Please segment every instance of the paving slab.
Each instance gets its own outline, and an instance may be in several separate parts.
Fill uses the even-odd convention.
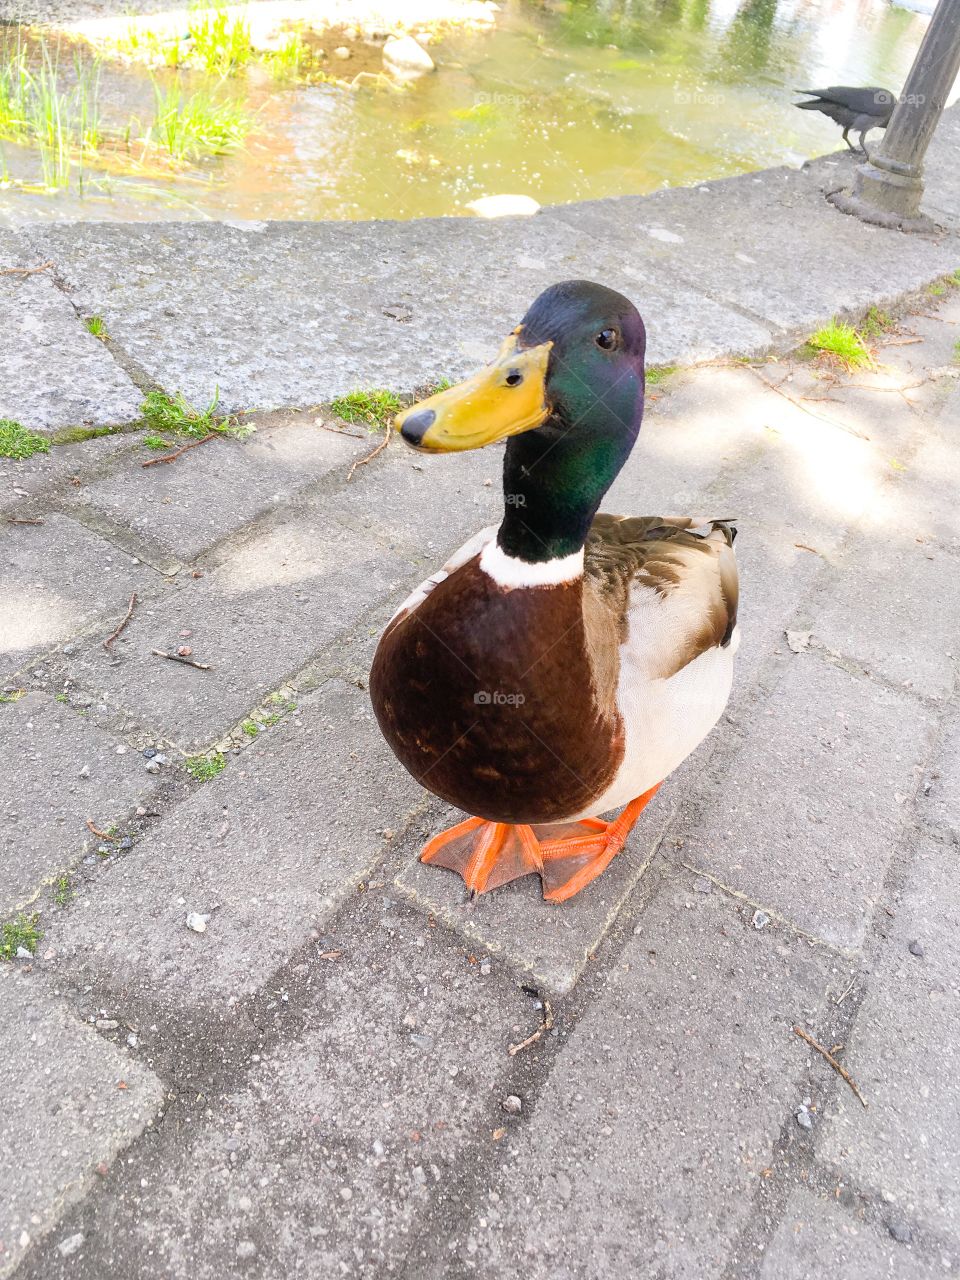
[[[834,314],[864,312],[872,305],[885,306],[955,268],[959,250],[954,236],[910,238],[907,252],[904,237],[845,216],[825,201],[824,191],[852,181],[854,160],[838,153],[797,170],[784,167],[640,196],[581,202],[549,212],[631,260],[635,257],[668,272],[722,304],[733,305],[779,334],[800,336],[818,327]],[[784,255],[784,245],[803,244],[802,252]]]
[[[140,998],[160,1002],[172,993],[178,1007],[210,1007],[226,1015],[230,1006],[260,988],[280,965],[318,929],[383,854],[386,830],[397,830],[422,793],[405,772],[389,769],[389,751],[378,732],[364,691],[333,680],[228,764],[224,772],[167,815],[145,839],[98,880],[97,894],[77,901],[51,928],[47,938],[65,969],[138,992]],[[189,911],[212,915],[205,933],[192,932],[184,923]]]
[[[929,420],[925,420],[925,429],[918,448],[911,455],[906,470],[896,477],[895,487],[900,509],[909,509],[915,537],[935,541],[955,552],[960,549],[960,513],[957,506],[957,495],[960,490],[960,452],[957,448],[957,440],[960,436],[960,380],[945,399],[934,430]]]
[[[81,484],[125,455],[137,451],[130,434],[118,434],[99,437],[76,443],[52,446],[48,453],[37,453],[26,459],[0,459],[0,514],[13,516],[32,515],[40,511],[43,503],[66,491],[67,486],[77,490],[72,478],[76,477]]]
[[[960,904],[957,899],[958,847],[920,835],[908,847],[907,882],[873,968],[869,987],[847,1041],[845,1064],[870,1102],[867,1110],[845,1092],[838,1093],[820,1128],[819,1156],[879,1193],[908,1220],[930,1225],[953,1243],[953,1251],[960,1266],[960,1005]]]
[[[955,620],[960,614],[960,576],[956,571],[956,556],[923,537],[907,494],[891,485],[877,500],[862,522],[856,536],[837,560],[835,574],[824,576],[817,596],[807,606],[816,641],[864,666],[895,684],[933,699],[950,695],[960,666],[960,647]]]
[[[0,350],[0,417],[10,418],[33,430],[51,430],[80,425],[103,426],[137,419],[142,395],[103,345],[86,330],[70,302],[57,287],[47,271],[35,274],[0,276],[0,328],[5,338]],[[27,250],[26,243],[7,234],[0,243],[0,267],[37,265],[39,261]]]
[[[837,1203],[805,1190],[796,1190],[790,1194],[781,1224],[765,1252],[759,1275],[761,1280],[808,1280],[812,1277],[836,1277],[848,1280],[929,1280],[956,1273],[952,1259],[925,1256],[913,1243],[899,1243],[884,1229],[868,1222],[855,1211],[842,1209]],[[900,1223],[894,1218],[890,1218],[896,1227]]]
[[[52,1000],[27,977],[6,966],[0,969],[0,1024],[4,1029],[4,1054],[9,1067],[0,1076],[0,1147],[6,1154],[0,1165],[0,1276],[8,1276],[34,1245],[55,1228],[67,1206],[82,1196],[93,1180],[97,1165],[110,1164],[150,1121],[163,1101],[162,1085],[152,1072],[78,1021],[64,1003]]]
[[[848,673],[810,650],[800,654],[784,653],[764,676],[772,691],[753,695],[733,716],[742,747],[727,729],[723,749],[708,761],[698,792],[675,825],[685,860],[807,933],[836,947],[852,950],[861,948],[892,855],[934,738],[935,717],[914,699]]]
[[[96,842],[85,824],[89,818],[102,830],[121,819],[155,790],[155,781],[146,771],[142,755],[48,694],[33,692],[0,707],[0,750],[10,766],[0,770],[0,812],[4,817],[0,845],[0,918],[6,918],[30,900],[45,881],[74,864],[91,842]]]
[[[569,1037],[546,1083],[530,1103],[531,1118],[498,1178],[488,1183],[487,1197],[454,1231],[449,1253],[441,1239],[423,1275],[444,1275],[440,1257],[481,1277],[613,1280],[628,1275],[711,1278],[723,1275],[732,1245],[751,1214],[751,1200],[780,1133],[798,1103],[802,1070],[790,1029],[801,1013],[821,1007],[827,986],[845,966],[796,937],[777,938],[753,930],[726,895],[699,893],[689,877],[664,881]]]
[[[558,279],[596,275],[635,294],[651,320],[650,359],[659,364],[710,358],[732,349],[760,350],[770,341],[767,329],[706,298],[687,285],[666,280],[636,252],[628,259],[606,250],[600,264],[596,241],[549,213],[530,220],[428,219],[409,222],[196,224],[61,224],[30,229],[33,251],[53,258],[72,299],[85,313],[103,314],[113,341],[163,387],[206,402],[217,387],[226,410],[314,404],[359,387],[387,386],[402,392],[446,376],[461,377],[490,357],[540,291]],[[403,322],[384,314],[398,306],[412,314]]]
[[[399,600],[423,576],[409,550],[390,546],[375,527],[362,531],[331,517],[328,496],[322,495],[299,506],[286,507],[273,519],[224,549],[219,563],[195,577],[184,574],[158,598],[145,600],[107,658],[97,638],[84,643],[75,656],[64,660],[67,672],[81,687],[98,690],[109,705],[120,708],[184,751],[206,748],[223,737],[266,694],[299,669],[376,602],[392,594]],[[173,651],[185,643],[186,630],[194,659],[211,666],[204,672],[155,657],[153,650]]]
[[[107,619],[115,626],[125,615],[132,592],[147,593],[157,589],[157,573],[63,514],[47,513],[41,526],[5,526],[0,541],[0,680],[9,677],[36,656],[91,632],[97,633],[91,644],[100,645],[112,628],[102,629]]]
[[[628,844],[603,875],[577,897],[575,909],[544,902],[539,877],[528,876],[472,902],[459,875],[419,863],[419,851],[429,837],[463,819],[463,813],[436,802],[404,832],[393,851],[402,867],[394,882],[397,888],[425,913],[437,917],[472,943],[503,959],[555,995],[569,994],[655,855],[673,818],[676,801],[668,788],[668,795],[658,795],[650,804]]]
[[[290,501],[328,474],[343,469],[374,446],[370,442],[337,435],[316,425],[316,413],[280,415],[256,426],[255,434],[243,441],[223,438],[186,454],[174,464],[142,467],[158,454],[141,447],[133,450],[120,469],[86,486],[80,496],[86,506],[129,530],[166,558],[187,562],[276,506]]]
[[[241,1073],[194,1106],[195,1091],[168,1115],[155,1140],[139,1147],[136,1165],[108,1182],[73,1215],[68,1230],[84,1232],[84,1249],[66,1261],[49,1247],[20,1276],[88,1280],[110,1274],[206,1280],[253,1274],[262,1280],[418,1273],[423,1238],[431,1239],[433,1216],[472,1195],[476,1163],[499,1163],[504,1135],[523,1122],[503,1111],[500,1100],[518,1090],[524,1064],[506,1053],[508,1043],[529,1033],[539,1016],[531,1001],[499,968],[484,976],[445,930],[431,928],[419,914],[371,889],[338,918],[334,935],[302,951],[258,1021],[266,1029],[276,1020],[272,1043],[244,1056]]]

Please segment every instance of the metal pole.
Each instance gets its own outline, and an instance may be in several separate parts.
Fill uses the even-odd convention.
[[[935,224],[921,212],[924,156],[960,67],[960,0],[939,0],[879,147],[856,169],[853,190],[832,192],[827,198],[843,211],[871,223],[907,231],[931,231]]]

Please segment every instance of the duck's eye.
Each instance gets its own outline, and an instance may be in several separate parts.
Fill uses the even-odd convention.
[[[613,328],[606,328],[596,335],[595,341],[600,348],[607,351],[612,350],[618,345],[619,335],[617,330]]]

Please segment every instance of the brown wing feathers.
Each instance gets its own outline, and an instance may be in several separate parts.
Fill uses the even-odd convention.
[[[666,517],[620,517],[599,514],[595,519],[586,545],[585,574],[601,598],[625,628],[632,585],[654,591],[666,610],[675,611],[682,635],[669,669],[660,673],[663,677],[673,674],[710,648],[728,645],[736,623],[738,600],[738,580],[732,546],[735,530],[730,522]],[[692,532],[708,525],[710,530],[704,533]]]

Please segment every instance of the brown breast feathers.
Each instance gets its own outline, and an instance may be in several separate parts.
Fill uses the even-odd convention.
[[[617,682],[617,623],[584,625],[583,583],[505,591],[480,569],[477,556],[438,585],[414,612],[397,620],[382,637],[371,672],[370,694],[382,732],[402,763],[427,789],[472,814],[500,822],[554,822],[581,811],[610,784],[623,756],[623,730],[612,697]]]

